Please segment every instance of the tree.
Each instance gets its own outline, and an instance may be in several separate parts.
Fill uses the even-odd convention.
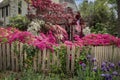
[[[116,28],[115,29],[116,25],[116,18],[115,14],[114,10],[115,12],[115,7],[113,7],[114,1],[110,1],[110,2],[107,0],[101,0],[103,1],[99,0],[95,0],[95,2],[89,2],[86,0],[84,0],[82,4],[80,6],[80,11],[82,15],[83,18],[84,16],[84,19],[88,22],[90,27],[93,27],[91,28],[95,30],[93,31],[97,31],[97,33],[105,33],[116,34],[115,30]]]
[[[117,8],[118,16],[117,27],[117,31],[120,38],[120,0],[116,0],[117,4]]]
[[[57,24],[62,22],[66,22],[69,18],[72,18],[72,14],[71,16],[72,12],[71,10],[70,14],[66,13],[65,5],[67,4],[63,4],[55,3],[50,0],[31,0],[33,8],[34,7],[36,11],[35,17],[36,16],[38,18],[40,18],[47,22],[52,22],[50,23]]]

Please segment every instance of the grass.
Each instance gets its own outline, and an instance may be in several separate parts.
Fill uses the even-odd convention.
[[[10,71],[6,72],[1,72],[0,75],[0,80],[78,80],[75,78],[71,78],[70,76],[68,77],[69,76],[65,77],[62,77],[58,74],[54,74],[52,73],[48,75],[47,76],[43,74],[37,73],[34,72],[29,70],[30,71],[19,72],[21,73],[13,72],[8,72]]]

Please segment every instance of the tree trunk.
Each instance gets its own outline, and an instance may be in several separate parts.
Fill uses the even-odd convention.
[[[118,15],[117,28],[118,35],[120,38],[120,0],[115,0],[117,1],[117,5]]]

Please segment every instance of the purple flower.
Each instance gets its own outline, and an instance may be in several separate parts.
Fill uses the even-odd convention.
[[[105,74],[105,77],[109,78],[111,75],[109,74]]]
[[[87,59],[90,59],[91,57],[91,55],[87,55]]]
[[[105,67],[103,67],[100,69],[104,72],[108,71],[109,70]]]
[[[97,67],[96,65],[93,69],[94,73],[95,72],[97,71]]]
[[[116,71],[112,72],[112,74],[113,75],[117,76],[119,74],[117,73],[119,72]]]
[[[86,65],[87,64],[84,63],[80,64],[82,66],[82,70],[85,71],[86,69]]]
[[[84,63],[81,64],[82,67],[86,67],[86,64]]]
[[[96,60],[96,58],[94,58],[93,57],[92,62],[95,62]]]
[[[112,76],[109,74],[101,74],[102,77],[105,77],[105,80],[112,80]]]
[[[118,63],[118,66],[120,66],[120,60]]]
[[[106,66],[106,62],[103,62],[101,66],[101,67],[105,67]]]
[[[115,66],[115,64],[113,63],[109,63],[109,67],[111,68],[114,68]]]
[[[101,74],[102,77],[105,77],[105,74]]]
[[[110,71],[110,67],[108,65],[106,68],[107,71]]]

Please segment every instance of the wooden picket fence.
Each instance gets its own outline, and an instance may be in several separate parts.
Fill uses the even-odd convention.
[[[120,48],[115,46],[95,46],[93,47],[92,45],[91,50],[92,48],[91,52],[92,56],[94,56],[97,60],[98,61],[94,64],[98,64],[96,65],[101,66],[102,62],[106,62],[104,61],[111,62],[117,64],[118,64],[118,63],[120,60]]]
[[[14,46],[14,44],[10,44],[6,43],[8,44],[0,44],[0,70],[8,70],[17,71],[22,70],[22,68],[27,66],[25,62],[25,61],[27,57],[27,53],[24,51],[23,50],[23,45],[22,43],[18,43],[16,47],[16,49]],[[52,53],[52,59],[50,59],[50,54],[51,54],[49,50],[45,49],[42,51],[40,51],[34,56],[33,61],[33,69],[36,71],[45,70],[49,70],[51,65],[55,65],[59,67],[59,66],[63,66],[61,65],[60,65],[59,52],[56,52]],[[102,61],[107,61],[118,62],[120,59],[120,48],[111,46],[92,46],[91,49],[91,53],[97,60],[97,65],[101,65]],[[73,72],[74,72],[75,66],[75,59],[78,58],[79,58],[81,50],[82,49],[77,49],[73,46],[72,48],[68,47],[67,46],[66,61],[66,71]],[[18,53],[20,54],[15,53],[14,50],[15,49],[20,52]]]

